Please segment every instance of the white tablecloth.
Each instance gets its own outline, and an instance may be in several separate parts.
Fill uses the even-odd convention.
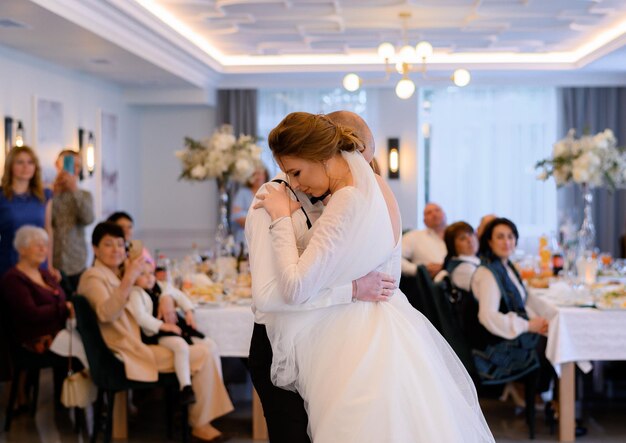
[[[549,330],[546,353],[548,359],[559,373],[560,363],[577,362],[580,368],[587,373],[591,368],[589,361],[598,360],[626,360],[626,311],[605,311],[587,307],[558,306],[556,297],[548,290],[531,290],[528,297],[527,304],[536,314],[545,317],[549,320]]]
[[[195,317],[198,330],[202,332],[216,342],[221,356],[224,357],[248,357],[254,322],[254,316],[249,305],[242,306],[236,305],[228,305],[221,307],[210,307],[201,305],[195,311]]]

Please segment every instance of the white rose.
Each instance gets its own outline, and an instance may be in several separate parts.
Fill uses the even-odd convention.
[[[190,172],[191,177],[195,179],[201,180],[205,178],[207,174],[207,170],[203,165],[199,164],[194,167]]]
[[[544,181],[547,180],[548,176],[548,172],[544,169],[537,175],[537,179],[540,180]]]
[[[247,174],[251,175],[254,171],[254,166],[250,160],[243,158],[241,158],[236,161],[235,166],[236,171],[242,176],[249,175]]]
[[[225,151],[231,148],[236,141],[235,137],[231,134],[217,133],[212,139],[212,146],[218,151]]]
[[[552,174],[554,178],[557,185],[561,186],[567,183],[569,179],[570,173],[571,172],[569,167],[562,167],[558,169],[554,169]]]
[[[597,133],[593,138],[593,143],[597,149],[599,149],[603,150],[608,149],[610,140],[606,137],[605,133]]]
[[[560,157],[564,156],[570,153],[570,144],[568,141],[564,140],[560,140],[553,145],[553,158]]]
[[[585,168],[580,167],[576,165],[573,169],[572,173],[573,179],[576,183],[588,183],[590,179],[589,171]]]

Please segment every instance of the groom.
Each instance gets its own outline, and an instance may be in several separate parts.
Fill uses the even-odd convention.
[[[278,271],[274,263],[270,232],[271,219],[266,211],[251,209],[259,201],[255,198],[248,213],[245,225],[246,236],[250,253],[250,266],[254,276],[252,280],[253,309],[255,316],[255,324],[251,344],[249,359],[249,367],[253,383],[261,401],[267,423],[270,441],[274,443],[310,443],[307,431],[308,421],[303,400],[297,393],[279,388],[272,384],[270,374],[272,359],[272,351],[265,327],[266,313],[315,309],[358,301],[386,301],[386,297],[381,296],[381,288],[395,287],[395,280],[391,276],[374,271],[353,282],[346,282],[341,286],[323,289],[303,305],[286,305],[277,287]],[[300,203],[302,208],[293,213],[291,218],[296,236],[300,239],[320,216],[324,207],[321,201],[312,202],[308,196],[294,189],[291,199]],[[356,114],[348,111],[338,111],[327,115],[334,123],[351,129],[354,133],[365,145],[363,156],[370,163],[374,156],[374,141],[371,131],[363,119]],[[263,184],[256,195],[267,193],[266,186],[278,186],[277,182]],[[286,176],[282,173],[276,177],[280,180],[285,180]],[[379,183],[383,179],[377,176]]]

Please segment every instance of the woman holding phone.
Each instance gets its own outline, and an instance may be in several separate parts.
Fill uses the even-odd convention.
[[[40,164],[35,152],[26,146],[12,148],[6,157],[4,171],[0,186],[0,276],[16,264],[18,259],[18,254],[13,245],[15,234],[20,227],[26,225],[36,226],[45,229],[50,239],[53,239],[52,228],[52,191],[43,187]],[[58,272],[52,265],[53,248],[50,249],[47,259],[42,265],[56,278],[61,278]]]

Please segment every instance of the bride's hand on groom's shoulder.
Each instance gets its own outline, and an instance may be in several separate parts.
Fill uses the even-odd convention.
[[[258,202],[254,205],[254,209],[263,208],[265,209],[273,220],[290,215],[301,207],[300,203],[292,200],[288,195],[285,185],[282,182],[278,187],[268,186],[266,188],[268,192],[264,194],[257,195]]]
[[[353,300],[374,302],[383,301],[388,301],[393,295],[397,287],[395,278],[390,275],[376,271],[371,271],[370,273],[354,281],[353,282]]]

